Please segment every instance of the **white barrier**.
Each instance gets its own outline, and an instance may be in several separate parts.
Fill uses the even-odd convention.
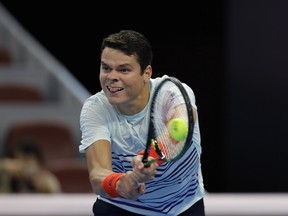
[[[69,216],[92,216],[92,207],[96,197],[94,194],[68,194],[46,195],[22,194],[8,195],[2,194],[0,197],[0,216]],[[231,194],[227,193],[221,194],[208,193],[205,198],[206,216],[261,216],[288,216],[288,194],[268,194],[264,193],[238,194]]]

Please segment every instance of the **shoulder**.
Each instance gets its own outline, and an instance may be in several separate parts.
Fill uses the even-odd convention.
[[[152,78],[150,79],[151,89],[152,91],[165,79],[169,77],[168,75],[164,75],[160,77]]]
[[[151,91],[154,92],[157,87],[162,81],[170,77],[174,77],[172,76],[171,76],[164,74],[166,75],[160,76],[162,77],[153,78],[149,79],[151,80]],[[195,108],[196,106],[195,102],[196,98],[195,100],[195,95],[193,90],[188,83],[184,82],[181,80],[179,80],[185,89],[189,96],[191,101]],[[176,76],[175,78],[177,78]]]
[[[91,117],[99,119],[105,120],[107,116],[113,116],[117,115],[117,112],[116,112],[114,107],[109,102],[106,96],[103,91],[101,91],[97,93],[93,95],[92,95],[88,98],[87,98],[82,107],[80,114],[81,119],[90,119]]]
[[[85,100],[83,105],[82,110],[88,109],[99,110],[99,108],[103,107],[105,109],[110,106],[111,106],[108,100],[103,91],[101,91],[97,93],[93,95],[92,95]],[[102,106],[99,106],[100,105]]]
[[[92,95],[85,100],[81,110],[80,116],[81,118],[82,119],[86,117],[97,116],[105,116],[105,113],[112,109],[112,105],[108,102],[108,100],[105,95],[104,92],[101,91],[97,93],[93,95]]]
[[[103,91],[99,91],[101,92],[98,92],[94,94],[89,97],[84,101],[84,105],[93,103],[98,102],[103,102],[107,101],[107,99]]]
[[[165,79],[169,77],[168,75],[164,75],[159,77],[153,78],[150,79],[150,80],[152,84],[158,84]]]
[[[151,84],[153,90],[154,89],[164,80],[170,77],[173,77],[168,75],[164,75],[160,77],[153,78],[149,79],[151,80]],[[178,80],[181,82],[185,89],[191,92],[191,91],[193,92],[192,88],[186,83],[181,80]],[[175,78],[177,78],[176,76]]]

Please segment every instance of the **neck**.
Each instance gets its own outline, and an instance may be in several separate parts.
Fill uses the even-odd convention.
[[[146,106],[149,100],[150,94],[150,84],[148,83],[143,89],[143,90],[142,94],[138,95],[139,96],[129,103],[119,105],[115,105],[115,107],[118,111],[119,112],[124,115],[134,115],[142,111]]]

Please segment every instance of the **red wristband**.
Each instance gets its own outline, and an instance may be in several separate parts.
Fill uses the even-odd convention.
[[[122,177],[123,173],[113,173],[109,175],[103,180],[102,185],[102,186],[106,193],[110,195],[113,198],[119,197],[121,196],[117,193],[116,188],[116,184],[120,177],[121,175]]]

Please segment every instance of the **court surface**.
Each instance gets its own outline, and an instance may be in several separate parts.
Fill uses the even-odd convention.
[[[0,216],[92,216],[92,206],[95,200],[95,194],[66,194],[48,195],[20,194],[10,195],[0,194]],[[207,193],[205,198],[206,216],[257,216],[288,216],[288,193],[270,193],[232,194]]]

